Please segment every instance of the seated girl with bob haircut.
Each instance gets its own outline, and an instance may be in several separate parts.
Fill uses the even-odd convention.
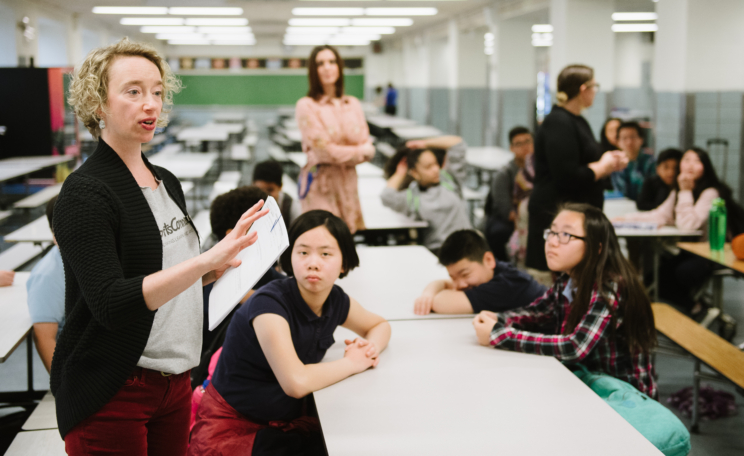
[[[387,320],[366,310],[334,283],[360,264],[351,233],[342,220],[328,211],[312,210],[299,216],[289,227],[289,247],[281,256],[282,267],[289,277],[271,282],[260,289],[234,315],[227,332],[222,352],[213,377],[204,394],[192,433],[189,454],[203,456],[234,454],[248,455],[277,454],[325,454],[322,435],[310,394],[376,365],[390,338],[391,330]],[[334,362],[319,363],[334,341],[333,333],[339,325],[354,331],[360,338],[345,341],[347,346],[343,358]]]
[[[587,204],[572,203],[563,206],[549,228],[544,233],[547,264],[551,270],[562,274],[547,292],[528,306],[499,314],[483,311],[473,319],[478,341],[481,345],[507,349],[519,352],[551,356],[568,365],[580,363],[593,372],[602,372],[627,382],[654,399],[658,397],[651,351],[656,343],[654,319],[648,295],[635,270],[621,252],[613,227],[601,210]]]

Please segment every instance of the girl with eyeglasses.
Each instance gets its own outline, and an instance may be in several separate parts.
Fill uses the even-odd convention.
[[[654,320],[649,298],[634,268],[622,254],[613,227],[602,211],[588,204],[571,203],[563,206],[548,229],[544,231],[544,249],[549,269],[561,274],[555,283],[543,296],[524,308],[502,313],[481,312],[473,321],[478,340],[481,345],[540,355],[553,356],[568,366],[580,363],[593,372],[602,372],[630,383],[640,391],[654,398],[658,396],[655,380],[655,371],[650,352],[656,343]]]

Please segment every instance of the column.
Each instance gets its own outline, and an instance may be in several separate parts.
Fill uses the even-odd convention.
[[[594,69],[595,79],[600,85],[601,89],[595,99],[593,107],[585,111],[584,115],[597,136],[608,114],[608,94],[614,90],[614,50],[615,38],[612,29],[612,14],[614,10],[614,0],[551,0],[550,9],[550,16],[553,27],[553,44],[550,51],[550,72],[551,88],[555,90],[558,73],[566,66],[572,64],[586,64]]]

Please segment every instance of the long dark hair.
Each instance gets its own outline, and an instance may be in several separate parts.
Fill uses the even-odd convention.
[[[602,127],[600,135],[600,141],[603,152],[616,150],[619,148],[612,144],[606,134],[606,130],[607,126],[610,122],[615,121],[619,122],[619,124],[622,124],[622,120],[615,117],[611,117],[606,120]]]
[[[578,324],[588,311],[592,293],[595,286],[600,294],[606,297],[614,292],[613,285],[618,283],[618,298],[622,304],[612,315],[612,325],[610,334],[614,336],[617,317],[623,318],[620,330],[624,331],[626,341],[632,353],[642,352],[648,354],[656,344],[656,331],[649,297],[634,267],[622,254],[613,226],[601,210],[588,204],[569,203],[560,207],[559,212],[568,211],[584,214],[585,247],[584,257],[571,273],[577,282],[577,292],[571,305],[564,334],[572,333]]]
[[[744,209],[734,200],[731,188],[724,182],[719,179],[711,160],[708,152],[701,148],[697,147],[693,147],[687,150],[696,153],[703,166],[703,175],[695,181],[693,192],[694,201],[697,201],[702,192],[709,188],[715,188],[720,196],[724,200],[727,210],[727,221],[728,229],[732,237],[744,232]],[[674,186],[675,190],[679,191],[678,182],[674,181]]]
[[[343,61],[338,52],[333,46],[327,45],[322,45],[314,47],[307,63],[308,67],[309,88],[307,96],[315,100],[319,100],[324,95],[324,91],[318,74],[316,59],[318,53],[326,49],[332,51],[335,56],[339,74],[338,78],[335,84],[336,88],[336,97],[342,97],[344,93],[344,79],[343,70],[344,66]]]
[[[728,203],[732,196],[732,190],[724,182],[720,181],[707,151],[699,147],[693,147],[687,150],[696,153],[703,166],[703,175],[695,181],[693,192],[693,197],[696,202],[703,191],[709,188],[715,188],[718,192],[720,197]],[[674,185],[675,190],[679,191],[679,187],[676,181]]]

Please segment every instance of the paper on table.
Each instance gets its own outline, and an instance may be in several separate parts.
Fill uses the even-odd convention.
[[[270,267],[273,267],[279,257],[289,244],[286,228],[279,208],[273,197],[268,197],[262,209],[269,208],[269,213],[254,222],[248,233],[258,231],[258,239],[254,244],[241,251],[236,257],[242,261],[240,267],[228,269],[220,279],[216,281],[209,297],[209,331],[214,330],[232,310],[249,290],[257,283]]]

